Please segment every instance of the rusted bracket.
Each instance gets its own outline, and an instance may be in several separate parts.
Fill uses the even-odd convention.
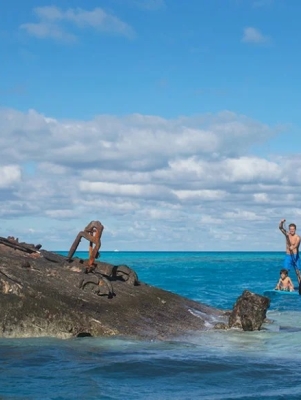
[[[86,272],[90,272],[94,270],[96,266],[95,263],[95,259],[99,257],[99,250],[101,246],[101,236],[104,229],[103,225],[98,221],[91,221],[85,228],[84,230],[79,232],[72,245],[69,251],[67,258],[68,261],[71,261],[74,254],[75,253],[82,238],[84,238],[89,241],[89,259],[87,263],[87,267]]]

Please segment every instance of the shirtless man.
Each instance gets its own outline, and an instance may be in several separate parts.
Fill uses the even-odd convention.
[[[289,233],[283,226],[286,220],[282,219],[279,224],[279,228],[286,237],[286,254],[284,262],[284,268],[289,271],[291,266],[298,270],[300,270],[300,260],[299,254],[300,238],[296,233],[296,225],[292,223],[289,226]],[[299,281],[300,271],[297,273]]]

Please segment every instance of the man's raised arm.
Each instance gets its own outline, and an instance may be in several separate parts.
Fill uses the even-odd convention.
[[[287,232],[284,228],[283,226],[286,220],[284,219],[282,219],[279,224],[279,228],[282,233],[286,236],[287,236]]]

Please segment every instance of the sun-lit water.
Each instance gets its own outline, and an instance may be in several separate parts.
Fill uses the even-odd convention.
[[[164,342],[125,340],[121,338],[104,339],[98,338],[88,338],[61,340],[51,338],[0,340],[0,400],[24,399],[28,400],[107,399],[173,399],[301,399],[301,296],[275,295],[272,299],[268,317],[274,321],[259,332],[221,331],[209,331]],[[140,280],[187,297],[219,308],[230,309],[239,295],[246,289],[262,294],[265,290],[273,288],[279,278],[279,271],[282,267],[283,253],[259,253],[137,252],[103,252],[100,259],[116,265],[125,263],[137,272]],[[298,284],[293,270],[289,276]],[[87,257],[86,253],[79,253],[79,257]]]

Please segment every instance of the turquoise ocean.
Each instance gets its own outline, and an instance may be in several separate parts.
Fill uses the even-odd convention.
[[[165,342],[129,340],[121,337],[111,338],[78,338],[62,340],[50,338],[0,339],[0,400],[52,400],[91,399],[113,400],[117,399],[142,400],[170,399],[175,400],[208,399],[301,399],[301,296],[276,295],[271,297],[271,305],[267,315],[274,323],[265,325],[259,332],[223,331],[207,331],[188,336],[179,337]],[[101,260],[115,265],[126,264],[137,272],[139,280],[218,308],[231,309],[237,298],[245,288],[259,294],[274,287],[278,280],[285,253],[269,252],[101,252]],[[292,270],[289,275],[297,285],[296,275]],[[78,257],[88,257],[86,252],[77,252]]]

